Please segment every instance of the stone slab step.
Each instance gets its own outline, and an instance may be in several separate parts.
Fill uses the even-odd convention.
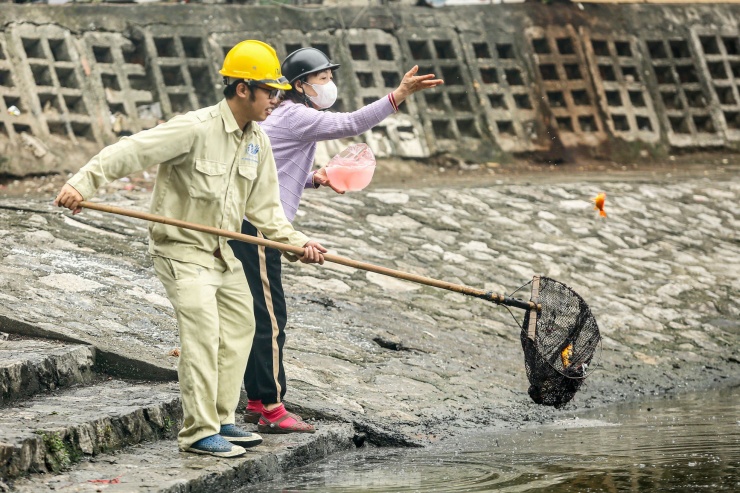
[[[25,473],[54,471],[67,466],[85,456],[99,454],[143,441],[176,436],[182,416],[177,383],[138,383],[111,379],[89,386],[72,388],[49,394],[35,396],[28,400],[0,410],[0,478],[16,477]]]
[[[263,435],[264,441],[262,445],[249,449],[246,455],[238,458],[225,459],[179,452],[175,439],[142,443],[114,453],[102,455],[80,463],[61,473],[36,475],[17,481],[11,485],[11,490],[20,493],[33,493],[59,491],[71,493],[104,491],[108,493],[136,492],[179,493],[229,492],[259,482],[273,479],[282,472],[320,459],[338,451],[354,448],[352,441],[354,431],[351,424],[319,423],[316,434]],[[111,480],[115,483],[103,485],[98,480]]]
[[[69,344],[61,342],[30,339],[0,340],[0,407],[43,391],[52,391],[58,388],[89,382],[94,379],[93,366],[95,362],[95,349],[91,346]]]

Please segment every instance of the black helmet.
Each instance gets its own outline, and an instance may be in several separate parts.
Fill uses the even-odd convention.
[[[310,48],[302,48],[295,51],[288,55],[281,65],[281,71],[291,84],[296,80],[306,75],[328,69],[333,71],[341,66],[338,64],[334,64],[328,57],[328,56],[318,49],[309,47]]]

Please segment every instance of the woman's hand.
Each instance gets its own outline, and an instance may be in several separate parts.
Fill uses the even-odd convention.
[[[313,180],[314,184],[316,184],[330,187],[337,193],[344,194],[345,192],[336,188],[332,185],[325,168],[321,168],[315,172],[313,176]]]
[[[393,96],[397,104],[401,104],[409,95],[419,91],[435,87],[444,83],[444,81],[440,79],[435,79],[435,74],[418,75],[420,76],[415,75],[418,71],[418,65],[414,65],[404,76],[398,88],[393,92]]]

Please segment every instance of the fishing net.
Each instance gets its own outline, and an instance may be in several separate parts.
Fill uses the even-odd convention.
[[[532,282],[532,301],[541,305],[541,311],[527,310],[525,316],[521,334],[521,341],[524,352],[526,371],[530,385],[528,393],[535,403],[544,405],[561,407],[571,400],[583,383],[595,351],[601,340],[597,323],[585,301],[574,291],[564,284],[546,277],[535,277]]]

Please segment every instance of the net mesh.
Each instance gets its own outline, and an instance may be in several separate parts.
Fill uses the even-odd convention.
[[[537,317],[534,341],[527,335],[531,311],[526,311],[521,337],[525,360],[526,372],[530,383],[529,394],[535,403],[551,406],[561,407],[571,400],[582,384],[587,374],[588,366],[601,339],[596,321],[584,300],[574,291],[564,284],[549,278],[540,277],[539,302],[542,308]]]

